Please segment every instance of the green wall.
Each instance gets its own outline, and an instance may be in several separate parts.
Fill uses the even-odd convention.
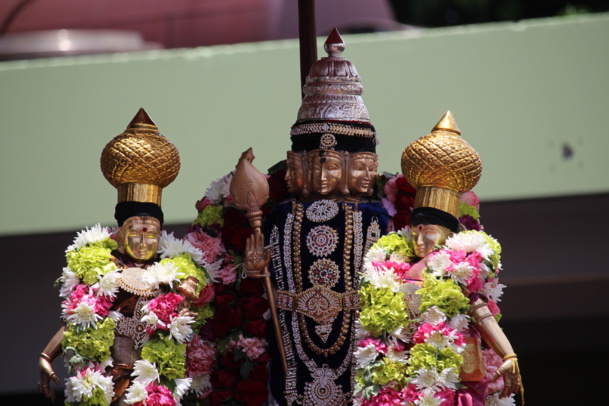
[[[202,196],[209,182],[232,170],[241,152],[251,145],[257,157],[255,164],[263,171],[282,158],[290,147],[289,133],[300,103],[298,47],[296,40],[195,49],[0,63],[0,177],[0,235],[73,230],[99,222],[112,225],[116,193],[99,171],[99,156],[105,144],[124,130],[140,106],[145,108],[160,129],[180,149],[182,168],[177,180],[164,191],[163,205],[168,223],[190,222],[195,216],[194,202]],[[465,139],[480,152],[484,167],[482,179],[475,190],[484,201],[561,196],[609,192],[609,140],[606,121],[609,93],[609,14],[588,16],[345,37],[347,48],[343,55],[355,63],[365,89],[363,97],[382,142],[378,149],[382,171],[398,172],[401,152],[411,141],[428,133],[447,109],[452,111]],[[573,152],[566,159],[563,149]]]

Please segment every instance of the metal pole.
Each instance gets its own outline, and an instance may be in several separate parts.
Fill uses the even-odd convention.
[[[300,56],[301,90],[305,86],[307,76],[313,63],[317,60],[316,35],[315,4],[315,0],[298,0],[299,30]],[[304,98],[304,93],[302,93],[302,97]]]

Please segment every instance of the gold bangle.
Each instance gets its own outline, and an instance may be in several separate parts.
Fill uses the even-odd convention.
[[[517,359],[517,355],[515,353],[512,353],[504,355],[502,359],[504,360],[502,361],[505,361],[509,359]]]
[[[50,362],[52,362],[52,358],[51,360],[50,356],[43,352],[43,353],[40,354],[40,358],[41,357]]]
[[[485,314],[476,319],[476,317],[474,317],[474,319],[475,323],[479,324],[480,323],[485,319],[491,317],[495,317],[492,315],[493,314],[489,312],[488,314]]]

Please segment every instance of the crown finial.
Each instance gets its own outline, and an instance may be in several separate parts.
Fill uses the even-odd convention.
[[[324,48],[327,53],[329,57],[340,57],[342,53],[345,49],[345,44],[337,29],[338,28],[334,28],[324,44]]]
[[[143,125],[147,127],[150,126],[154,126],[156,129],[156,125],[154,122],[143,108],[140,108],[136,114],[127,127],[127,129],[136,128],[141,128]]]
[[[445,114],[442,118],[434,127],[431,132],[442,131],[446,131],[455,133],[461,136],[461,133],[453,116],[450,110],[445,113]]]

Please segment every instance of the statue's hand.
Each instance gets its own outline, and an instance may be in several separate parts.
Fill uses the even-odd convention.
[[[270,260],[270,252],[264,249],[264,237],[262,233],[254,233],[247,239],[246,244],[244,263],[245,270],[248,277],[253,277],[257,278],[262,276],[265,268],[268,264]]]
[[[509,358],[499,367],[495,374],[494,380],[500,379],[498,378],[503,376],[504,382],[504,388],[499,397],[506,397],[519,391],[521,385],[520,378],[520,372],[517,359],[515,358]]]
[[[51,361],[43,356],[39,357],[39,365],[40,373],[39,388],[45,397],[55,401],[55,395],[54,391],[50,388],[50,381],[53,380],[57,385],[61,384],[51,365]]]

